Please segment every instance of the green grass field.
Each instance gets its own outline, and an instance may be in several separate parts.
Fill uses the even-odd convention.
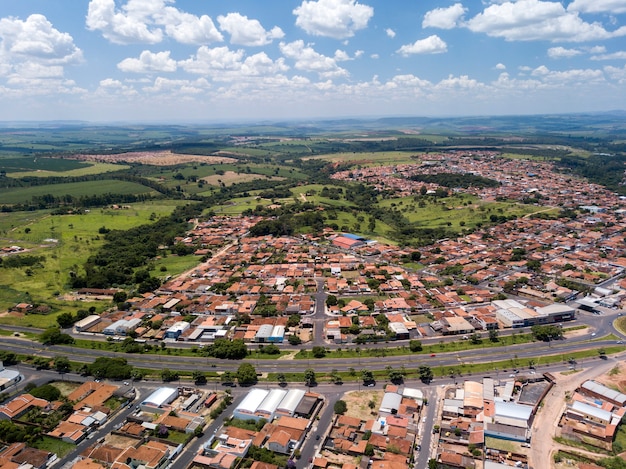
[[[304,158],[305,159],[321,159],[332,162],[341,163],[350,162],[355,165],[368,166],[381,166],[395,164],[417,164],[420,158],[414,158],[415,154],[421,157],[421,154],[416,152],[396,151],[389,151],[387,152],[354,153],[352,152],[325,154]]]
[[[23,175],[23,172],[32,172],[35,174],[39,171],[58,173],[86,168],[92,165],[91,163],[82,162],[75,160],[57,158],[35,157],[30,156],[19,158],[0,158],[0,168],[8,173],[6,174],[17,173],[18,177]]]
[[[21,301],[50,303],[58,293],[65,291],[70,271],[80,272],[81,267],[89,256],[104,242],[103,236],[97,232],[102,227],[113,230],[118,229],[123,230],[153,222],[149,219],[169,215],[181,201],[167,201],[162,200],[132,205],[130,209],[97,209],[84,214],[70,215],[50,215],[48,211],[30,213],[31,219],[23,219],[24,223],[2,231],[0,239],[0,245],[18,245],[29,249],[28,254],[46,257],[42,268],[34,267],[30,269],[30,275],[24,268],[12,269],[0,268],[0,311]],[[163,273],[167,275],[180,269],[185,269],[186,265],[176,266],[178,260],[167,258],[162,261],[169,271],[171,265],[172,272]]]
[[[66,170],[38,170],[18,172],[7,172],[7,176],[15,178],[28,177],[47,177],[51,176],[58,177],[75,177],[112,172],[128,169],[128,165],[113,164],[107,163],[87,163],[83,166]]]
[[[545,211],[544,207],[539,208],[535,206],[509,202],[482,202],[476,197],[469,195],[455,196],[437,200],[425,198],[422,204],[409,197],[394,199],[386,199],[377,204],[382,208],[394,208],[399,211],[412,223],[419,223],[420,227],[431,228],[448,226],[458,230],[464,227],[473,228],[479,223],[484,223],[489,221],[491,215],[504,215],[509,216],[514,215],[520,217],[540,211]]]
[[[115,194],[144,194],[153,192],[153,190],[140,184],[125,181],[111,180],[103,180],[95,182],[90,181],[84,182],[67,183],[19,188],[9,188],[0,190],[0,196],[3,204],[9,204],[28,203],[36,196],[40,197],[48,194],[52,194],[56,196],[70,195],[75,197],[106,194],[110,193]]]

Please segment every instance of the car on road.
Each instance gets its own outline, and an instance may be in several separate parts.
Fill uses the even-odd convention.
[[[592,337],[596,336],[596,333],[594,332],[592,333],[591,334]]]
[[[429,357],[434,357],[437,355],[433,353],[429,355],[431,356]]]
[[[320,440],[320,436],[318,433],[315,438],[317,442],[317,440]]]
[[[420,449],[422,449],[420,444],[418,444],[416,448],[418,452],[422,450]]]

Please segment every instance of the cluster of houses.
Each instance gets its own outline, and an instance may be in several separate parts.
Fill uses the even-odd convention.
[[[460,385],[451,386],[445,389],[445,395],[441,405],[441,421],[438,429],[438,442],[436,458],[441,467],[456,468],[470,468],[481,467],[483,461],[493,462],[495,468],[499,464],[521,467],[528,463],[528,451],[534,417],[540,403],[551,388],[553,383],[552,377],[548,374],[540,376],[532,372],[524,376],[520,375],[504,380],[485,378],[480,381],[467,380]],[[488,443],[490,437],[496,440],[508,440],[516,450],[502,451]]]
[[[341,468],[383,468],[406,469],[411,467],[420,441],[419,428],[420,415],[425,404],[423,393],[417,389],[402,386],[388,385],[385,390],[378,409],[373,408],[369,418],[358,418],[345,415],[336,415],[329,430],[323,435],[320,447],[310,466],[320,469]]]
[[[193,467],[200,468],[230,469],[235,466],[240,459],[245,459],[251,447],[264,448],[272,452],[290,457],[303,446],[306,438],[310,436],[317,416],[323,403],[321,396],[317,394],[298,389],[271,389],[251,388],[243,399],[233,411],[232,417],[244,422],[253,421],[261,423],[261,428],[257,431],[239,427],[235,424],[224,426],[207,439],[193,460]],[[293,459],[289,460],[293,465]]]
[[[160,469],[169,466],[184,447],[179,438],[169,439],[169,434],[174,433],[187,436],[185,441],[189,441],[198,431],[204,428],[209,408],[218,401],[218,395],[212,392],[188,387],[173,388],[167,387],[159,388],[139,403],[125,421],[106,431],[101,431],[119,410],[132,406],[136,390],[128,385],[119,386],[95,381],[87,381],[79,385],[62,401],[48,401],[26,393],[19,395],[0,407],[0,420],[10,420],[17,424],[29,427],[38,426],[39,416],[51,417],[62,410],[62,406],[70,405],[71,411],[64,410],[66,416],[52,429],[43,428],[43,435],[76,445],[97,435],[102,435],[85,449],[72,463],[72,468],[87,469],[129,469],[141,467],[148,469]],[[16,443],[0,451],[0,467],[4,469],[41,468],[47,467],[57,459],[57,454],[28,447],[23,443]]]
[[[626,413],[626,395],[593,380],[589,380],[582,383],[580,387],[574,392],[562,415],[558,424],[561,436],[595,446],[602,449],[611,451],[618,427]]]

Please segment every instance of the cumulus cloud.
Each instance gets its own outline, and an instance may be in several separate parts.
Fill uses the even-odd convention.
[[[507,1],[500,4],[493,4],[469,20],[466,25],[471,31],[483,33],[493,37],[501,37],[508,41],[523,41],[540,40],[580,42],[611,38],[626,35],[626,27],[622,27],[614,31],[607,31],[600,23],[589,23],[582,20],[577,11],[567,11],[560,2],[533,0],[520,0],[515,2]]]
[[[397,52],[406,57],[407,56],[418,54],[435,54],[447,52],[447,45],[441,38],[436,35],[432,35],[427,38],[420,40],[418,40],[412,44],[403,45]]]
[[[387,28],[385,31],[388,37],[393,38],[396,36],[396,32],[392,29],[391,28]]]
[[[457,3],[447,8],[437,8],[427,12],[424,17],[422,24],[422,28],[431,27],[445,29],[451,29],[458,26],[459,22],[467,10],[461,3]]]
[[[176,61],[170,57],[170,51],[166,51],[155,53],[145,50],[140,54],[139,58],[127,58],[117,64],[118,69],[125,72],[139,73],[162,72],[172,72],[176,71],[177,67]]]
[[[581,54],[582,52],[577,49],[568,49],[558,46],[560,47],[554,47],[548,49],[547,53],[550,58],[558,59],[563,58],[570,58]]]
[[[279,46],[282,54],[286,57],[295,61],[294,67],[299,70],[318,73],[322,77],[327,78],[347,75],[347,71],[337,65],[336,58],[325,56],[315,51],[311,46],[307,45],[301,39],[290,43],[285,43],[281,42]]]
[[[246,46],[261,46],[269,44],[275,39],[280,39],[285,36],[283,30],[276,26],[270,31],[266,31],[258,20],[249,18],[238,13],[230,13],[225,16],[218,16],[217,20],[221,29],[227,32],[231,35],[231,43]]]
[[[602,60],[626,60],[626,51],[620,51],[616,52],[607,54],[595,55],[591,57],[591,60],[601,61]]]
[[[603,13],[603,12],[616,14],[625,13],[626,11],[626,1],[622,0],[574,0],[568,7],[568,11],[579,11],[585,13]]]
[[[293,13],[296,17],[296,24],[310,35],[329,37],[336,39],[344,39],[354,36],[355,32],[366,27],[374,12],[373,8],[367,5],[361,4],[354,0],[304,0],[300,6],[294,9]]]
[[[505,70],[506,68],[507,67],[503,64],[501,63],[497,63],[499,64],[496,64],[495,68],[498,70]]]
[[[162,11],[155,15],[155,22],[164,25],[166,34],[179,43],[196,45],[223,41],[223,36],[217,29],[211,18],[206,15],[198,16],[183,12],[171,7],[166,7]]]
[[[82,51],[74,44],[72,36],[55,29],[45,16],[38,14],[32,14],[24,21],[14,18],[4,18],[0,20],[0,55],[5,63],[30,61],[44,65],[63,65],[81,62],[83,58]]]
[[[282,58],[274,62],[263,52],[246,57],[243,50],[232,51],[227,47],[210,48],[202,45],[197,51],[194,57],[178,62],[179,66],[189,73],[201,74],[218,81],[231,80],[236,81],[247,77],[270,76],[289,70]]]
[[[166,35],[178,42],[189,44],[203,44],[222,41],[223,37],[216,28],[211,18],[205,15],[197,16],[183,12],[174,7],[166,6],[169,0],[129,0],[118,9],[115,4],[115,0],[90,0],[86,21],[87,28],[92,31],[100,31],[104,38],[114,43],[121,44],[143,43],[154,44],[161,42]]]

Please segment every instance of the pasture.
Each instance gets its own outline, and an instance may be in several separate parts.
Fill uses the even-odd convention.
[[[48,177],[52,176],[57,177],[76,177],[114,172],[131,168],[127,165],[104,163],[80,163],[86,165],[77,168],[67,169],[68,170],[51,169],[47,170],[43,169],[32,170],[20,172],[7,172],[7,176],[12,178],[33,177]],[[65,162],[69,160],[61,160]]]
[[[154,192],[153,190],[140,184],[131,182],[115,180],[103,180],[99,181],[89,181],[27,187],[13,187],[0,190],[0,200],[2,204],[7,204],[30,203],[34,197],[42,197],[52,193],[55,197],[67,195],[75,197],[110,194],[145,194]]]
[[[0,158],[0,170],[4,170],[9,175],[12,173],[35,172],[41,171],[57,173],[62,172],[75,170],[88,167],[91,164],[73,160],[57,158],[39,157],[24,157],[20,158]],[[17,177],[22,176],[22,174],[18,174]]]
[[[248,182],[261,179],[277,181],[284,180],[284,177],[268,176],[251,173],[237,173],[233,171],[226,171],[223,175],[217,174],[202,178],[203,181],[212,186],[222,186],[220,185],[229,186],[239,183]]]
[[[45,303],[49,304],[60,293],[66,290],[71,271],[82,274],[80,270],[87,259],[104,242],[103,234],[99,233],[101,228],[125,230],[136,226],[151,223],[156,219],[170,214],[176,206],[184,201],[160,201],[132,204],[129,209],[116,210],[108,208],[96,209],[84,214],[68,215],[50,215],[49,211],[37,212],[29,212],[32,218],[22,217],[20,225],[12,222],[9,227],[8,218],[0,217],[3,228],[0,239],[0,246],[18,245],[25,248],[28,255],[45,256],[45,260],[41,266],[34,266],[28,269],[20,268],[0,268],[0,311],[22,301]],[[22,213],[10,213],[11,217]],[[172,271],[178,270],[172,265]]]
[[[396,164],[418,164],[423,154],[417,152],[395,151],[387,151],[385,152],[367,152],[359,153],[349,152],[325,154],[302,158],[305,159],[322,159],[334,163],[350,164],[352,166],[380,166]]]
[[[378,207],[398,210],[410,223],[418,223],[420,227],[427,228],[449,227],[458,231],[464,228],[475,228],[478,224],[489,222],[491,215],[504,216],[521,216],[545,210],[545,208],[511,202],[483,202],[474,196],[466,195],[460,195],[441,199],[422,198],[419,202],[412,197],[389,199],[379,202]]]

